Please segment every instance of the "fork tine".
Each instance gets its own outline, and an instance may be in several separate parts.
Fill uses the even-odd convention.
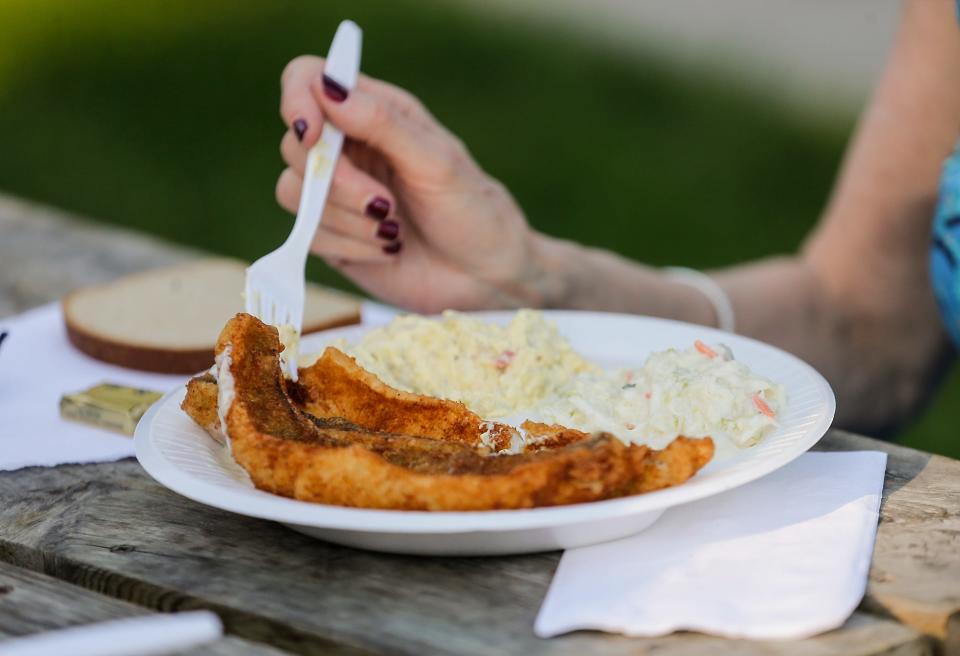
[[[244,289],[244,296],[245,312],[249,314],[255,314],[256,312],[254,292],[250,284],[250,276],[248,272],[246,277]]]
[[[272,316],[273,308],[273,302],[271,298],[266,298],[263,303],[263,321],[268,324],[273,324]]]
[[[251,313],[255,316],[259,318],[261,315],[261,310],[260,303],[259,292],[252,288],[253,297],[250,305]]]
[[[247,285],[247,299],[246,304],[248,313],[253,315],[262,320],[264,316],[264,292],[248,280]]]
[[[270,324],[276,326],[278,325],[278,308],[276,300],[272,300],[270,306]]]

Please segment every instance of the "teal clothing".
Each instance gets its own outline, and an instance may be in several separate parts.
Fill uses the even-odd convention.
[[[930,256],[930,275],[933,288],[940,310],[944,325],[956,346],[960,347],[960,259],[960,142],[945,163],[941,180],[939,197],[934,219]],[[957,0],[957,16],[960,21],[960,0]]]
[[[960,205],[960,143],[945,163],[941,181],[939,198],[934,219],[930,258],[930,276],[945,327],[956,345],[960,347]]]

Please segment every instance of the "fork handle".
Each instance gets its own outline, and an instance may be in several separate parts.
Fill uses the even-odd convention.
[[[331,185],[333,174],[344,140],[344,134],[330,123],[324,125],[319,141],[309,150],[298,210],[294,226],[285,243],[286,248],[294,249],[305,259],[321,219]]]
[[[319,141],[309,150],[297,217],[294,226],[284,246],[300,255],[305,263],[308,252],[318,226],[320,222],[344,139],[343,133],[327,121],[324,125]],[[330,48],[323,72],[349,91],[355,87],[359,72],[362,32],[354,22],[347,20],[340,23]]]

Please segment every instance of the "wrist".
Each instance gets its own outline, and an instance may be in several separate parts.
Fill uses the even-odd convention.
[[[568,270],[570,263],[575,262],[575,251],[578,245],[535,231],[531,230],[523,271],[520,277],[521,283],[527,291],[527,296],[533,300],[532,307],[545,308],[559,308],[568,306],[571,292],[570,277]]]
[[[673,283],[679,284],[695,290],[705,299],[709,302],[713,312],[713,319],[710,323],[701,322],[728,332],[735,332],[735,312],[730,297],[724,289],[710,276],[703,272],[685,267],[667,267],[661,270],[666,279]]]

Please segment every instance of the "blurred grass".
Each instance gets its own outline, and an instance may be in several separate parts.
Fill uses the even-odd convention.
[[[273,201],[273,184],[281,168],[277,145],[284,130],[277,115],[279,74],[287,60],[301,53],[323,53],[340,18],[352,17],[365,28],[364,71],[410,88],[469,145],[478,161],[513,191],[534,225],[551,233],[609,248],[647,263],[713,267],[795,249],[820,213],[851,126],[849,120],[799,120],[742,91],[726,80],[677,72],[655,61],[641,62],[590,49],[566,35],[538,31],[429,0],[229,3],[217,1],[5,0],[0,9],[5,36],[0,50],[0,189],[208,250],[251,259],[283,240],[291,220]],[[960,457],[960,443],[949,439],[960,413],[960,380],[954,375],[930,413],[902,436],[908,444]],[[329,284],[346,285],[336,274],[314,262],[310,276]]]

